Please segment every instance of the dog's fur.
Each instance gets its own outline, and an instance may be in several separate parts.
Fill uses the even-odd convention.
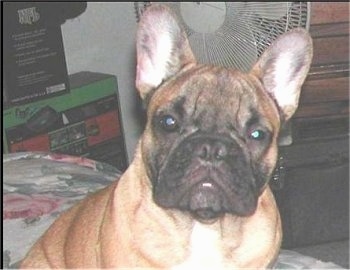
[[[261,268],[272,266],[278,254],[282,235],[279,213],[267,183],[276,165],[278,135],[282,124],[291,117],[297,108],[300,90],[310,66],[312,55],[312,41],[306,30],[296,29],[278,38],[260,58],[249,73],[243,73],[237,70],[197,63],[185,34],[171,11],[166,7],[155,4],[148,8],[142,17],[137,34],[137,72],[136,85],[147,106],[147,123],[137,148],[134,160],[118,182],[86,198],[61,216],[34,246],[22,263],[22,267],[43,268],[88,268],[117,267],[134,268],[138,267],[184,269]]]

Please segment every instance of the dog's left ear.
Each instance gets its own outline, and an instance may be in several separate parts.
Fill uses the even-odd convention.
[[[301,87],[308,73],[311,64],[313,52],[312,44],[312,40],[307,31],[301,28],[297,28],[279,37],[263,54],[253,68],[251,72],[260,78],[266,91],[274,98],[279,107],[283,120],[286,121],[291,118],[296,110],[298,105]]]
[[[140,93],[141,98],[145,99],[152,90],[159,86],[165,80],[179,72],[186,64],[196,61],[194,57],[185,32],[178,23],[176,17],[170,9],[163,5],[153,4],[145,10],[142,16],[138,27],[136,47],[137,51],[137,61],[136,86]]]

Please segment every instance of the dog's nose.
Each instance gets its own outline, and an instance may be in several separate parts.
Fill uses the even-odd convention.
[[[198,146],[195,153],[199,158],[205,161],[213,161],[222,160],[226,157],[228,153],[227,148],[225,144],[221,142],[216,141],[211,143],[209,142],[205,142],[199,145]]]

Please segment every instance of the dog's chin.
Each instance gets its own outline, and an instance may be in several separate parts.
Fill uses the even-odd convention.
[[[176,209],[181,211],[187,215],[189,214],[194,220],[204,224],[210,224],[214,223],[224,216],[227,215],[231,215],[244,217],[253,214],[256,208],[256,203],[254,196],[250,195],[251,199],[249,200],[243,199],[231,192],[228,192],[229,188],[225,190],[223,188],[218,182],[211,179],[206,179],[200,181],[186,189],[186,191],[181,192],[171,191],[167,193],[167,195],[172,194],[172,196],[165,196],[163,192],[154,197],[156,203],[161,207],[171,209]],[[174,195],[179,193],[183,195]]]
[[[223,199],[219,189],[212,181],[203,181],[193,186],[184,199],[186,200],[188,205],[189,211],[193,217],[195,219],[203,223],[213,223],[223,215],[222,208]]]
[[[200,223],[209,225],[214,223],[218,221],[220,218],[224,216],[225,215],[221,213],[219,214],[210,212],[210,209],[209,211],[205,210],[201,210],[203,211],[198,211],[194,213],[191,213],[192,218]]]

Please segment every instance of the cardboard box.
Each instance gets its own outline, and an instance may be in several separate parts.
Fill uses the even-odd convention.
[[[110,163],[121,170],[125,169],[127,165],[124,136],[122,128],[119,105],[117,81],[115,76],[100,73],[86,72],[81,72],[69,76],[72,88],[70,93],[22,105],[14,106],[4,110],[3,119],[3,148],[5,153],[28,151],[48,151],[83,156]]]

